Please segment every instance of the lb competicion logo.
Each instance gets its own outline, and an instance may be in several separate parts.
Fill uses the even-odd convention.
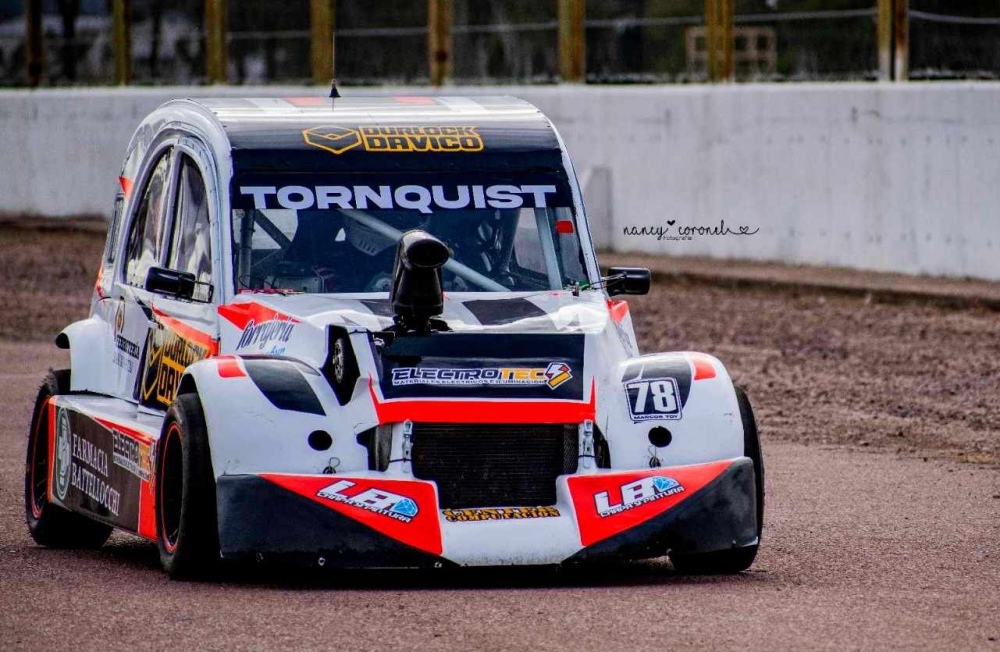
[[[56,477],[55,493],[59,500],[65,500],[71,481],[71,435],[68,411],[60,407],[57,417],[55,461]]]
[[[338,155],[360,146],[368,152],[478,152],[484,149],[483,140],[476,127],[466,126],[405,127],[399,126],[370,126],[354,128],[335,126],[319,126],[302,131],[303,137],[306,143]]]

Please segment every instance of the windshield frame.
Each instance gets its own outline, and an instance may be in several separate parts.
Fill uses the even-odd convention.
[[[598,284],[600,276],[587,222],[583,214],[580,190],[574,173],[567,175],[565,170],[547,168],[538,172],[561,176],[566,204],[534,211],[540,226],[543,216],[549,226],[555,226],[556,219],[550,209],[565,210],[572,224],[575,242],[579,249],[579,266],[573,276],[579,276],[580,285],[585,288]],[[477,293],[504,292],[516,294],[571,288],[571,284],[562,284],[561,262],[557,253],[552,232],[544,228],[538,228],[539,244],[544,252],[545,272],[550,287],[543,290],[505,287],[467,267],[459,261],[450,260],[445,269],[466,276],[479,276],[483,282],[459,291]],[[240,273],[237,267],[239,248],[236,231],[239,207],[234,205],[232,193],[240,191],[238,179],[245,178],[248,173],[259,176],[262,172],[247,170],[233,174],[229,187],[226,235],[230,276],[227,289],[236,295],[255,291],[239,283]],[[339,209],[339,214],[371,225],[379,219],[365,211],[357,209]],[[322,294],[345,295],[370,294],[371,290],[335,291]],[[266,173],[285,176],[297,174],[286,170],[271,170]],[[415,172],[419,174],[447,174],[452,171],[421,170]],[[351,176],[361,180],[366,178],[366,173],[354,171]],[[389,236],[396,242],[402,230]],[[535,208],[528,205],[521,210]]]

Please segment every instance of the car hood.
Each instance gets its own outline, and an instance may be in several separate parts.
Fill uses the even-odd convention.
[[[342,295],[286,295],[255,293],[240,295],[234,302],[218,307],[222,325],[221,353],[285,355],[316,364],[325,359],[328,326],[339,326],[350,332],[381,331],[392,325],[392,307],[385,293]],[[608,301],[603,292],[586,290],[576,297],[571,291],[548,291],[536,293],[450,293],[445,296],[443,313],[440,317],[452,332],[494,334],[598,334],[606,329],[610,321]]]

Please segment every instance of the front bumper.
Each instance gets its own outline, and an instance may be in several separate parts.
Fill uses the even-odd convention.
[[[559,477],[557,505],[543,508],[506,508],[467,510],[439,510],[435,483],[376,473],[353,475],[237,475],[220,477],[217,482],[220,540],[223,557],[268,559],[346,567],[435,567],[457,565],[555,564],[611,558],[636,559],[658,556],[669,552],[710,552],[757,543],[756,503],[753,464],[747,457],[705,464],[634,471],[600,471]]]

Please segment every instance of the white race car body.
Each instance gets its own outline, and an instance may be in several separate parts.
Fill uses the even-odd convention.
[[[672,552],[695,553],[756,546],[760,532],[755,481],[736,392],[724,366],[714,357],[689,351],[640,356],[627,303],[599,288],[600,278],[574,173],[552,126],[531,106],[512,100],[416,103],[410,99],[328,108],[272,100],[169,103],[150,116],[138,130],[125,161],[117,210],[89,318],[65,329],[57,342],[71,351],[72,392],[50,400],[50,500],[55,504],[154,540],[157,535],[157,458],[166,409],[179,394],[196,393],[204,411],[216,488],[220,554],[225,558],[274,558],[344,566],[402,566],[554,564],[607,556],[640,558]],[[305,149],[326,149],[332,161],[344,147],[334,139],[333,150],[308,141],[314,125],[385,124],[388,115],[399,124],[464,125],[472,151],[490,150],[491,130],[544,132],[571,204],[572,226],[558,227],[579,237],[582,284],[529,291],[473,288],[480,274],[459,265],[454,278],[463,288],[446,291],[434,332],[416,334],[399,329],[389,291],[299,293],[266,286],[240,289],[233,211],[237,186],[268,215],[267,193],[299,203],[312,185],[278,186],[236,184],[242,152],[268,153],[260,132],[304,133]],[[211,248],[210,293],[196,301],[130,281],[136,214],[145,209],[133,197],[156,176],[156,153],[165,147],[184,154],[205,181]],[[176,228],[164,228],[153,262],[167,266],[182,229],[179,208]],[[184,186],[183,165],[171,163],[171,187]],[[507,187],[527,198],[535,185]],[[414,156],[432,167],[439,161],[426,152]],[[290,148],[278,142],[271,154],[284,157]],[[264,229],[281,230],[276,217]],[[247,120],[256,127],[237,136]]]

